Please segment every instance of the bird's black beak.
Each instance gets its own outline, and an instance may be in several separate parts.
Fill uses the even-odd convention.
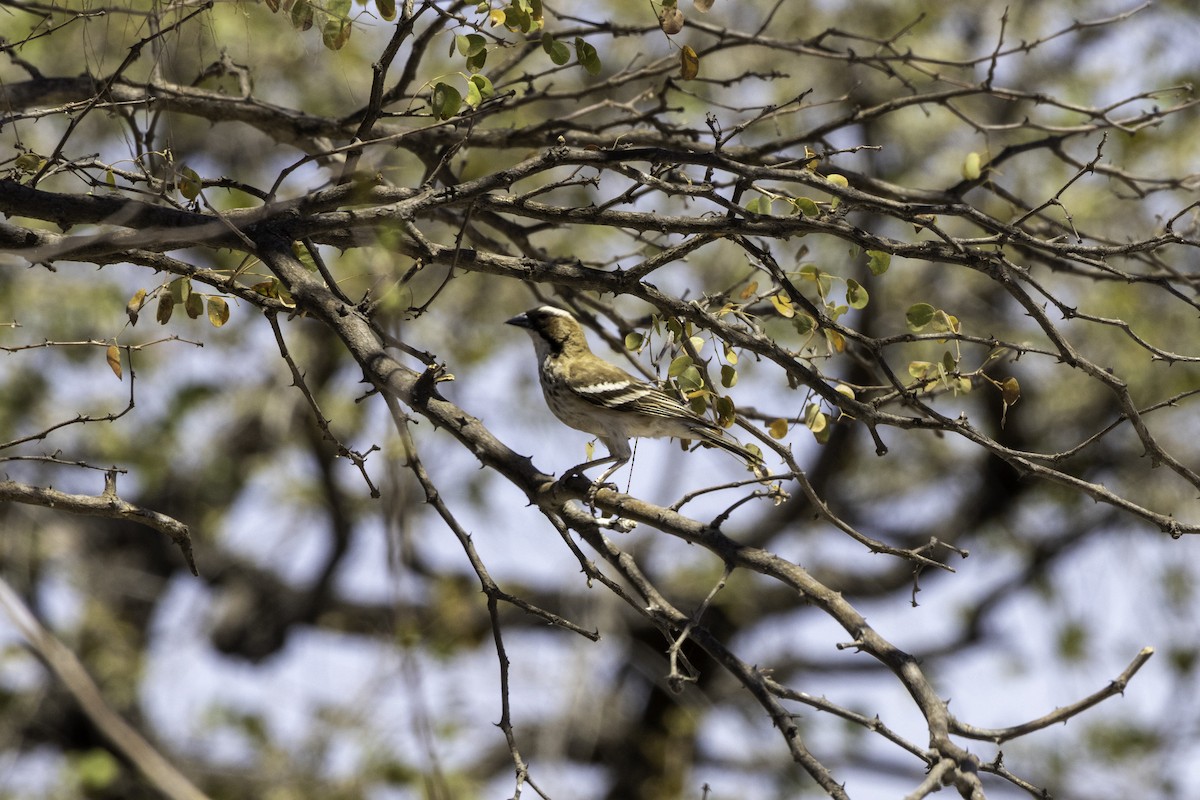
[[[522,313],[507,320],[505,324],[507,324],[528,329],[532,327],[526,314]]]

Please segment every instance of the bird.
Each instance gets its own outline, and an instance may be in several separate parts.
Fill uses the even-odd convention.
[[[762,457],[740,445],[721,428],[704,418],[664,391],[594,354],[590,348],[582,326],[572,314],[558,307],[547,305],[532,309],[507,320],[508,324],[525,329],[532,339],[538,361],[539,379],[547,406],[558,419],[570,427],[596,436],[608,450],[608,456],[585,462],[567,471],[562,478],[583,474],[583,470],[605,464],[610,465],[595,482],[590,498],[594,505],[594,495],[607,479],[632,458],[629,439],[643,437],[694,440],[725,450],[742,460],[760,476]]]

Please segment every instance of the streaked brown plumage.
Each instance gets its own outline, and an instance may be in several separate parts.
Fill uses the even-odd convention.
[[[547,405],[557,418],[570,427],[595,435],[608,448],[608,457],[585,462],[567,474],[581,474],[584,469],[602,464],[612,464],[595,483],[601,484],[632,457],[628,439],[635,437],[670,437],[698,441],[726,450],[752,466],[760,465],[761,459],[730,438],[722,429],[696,414],[673,397],[592,353],[581,325],[570,313],[556,307],[542,306],[512,318],[506,323],[527,329],[532,338],[539,363],[539,377]]]

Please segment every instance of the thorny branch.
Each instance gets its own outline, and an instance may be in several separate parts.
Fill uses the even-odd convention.
[[[0,46],[28,78],[4,83],[2,123],[23,132],[32,120],[66,119],[62,133],[36,162],[0,177],[0,245],[5,265],[130,264],[199,280],[266,316],[282,359],[326,437],[338,442],[286,344],[278,312],[310,317],[337,335],[375,393],[382,395],[427,503],[457,539],[486,596],[501,677],[501,722],[517,782],[544,797],[517,745],[499,603],[594,641],[600,634],[501,590],[420,458],[407,414],[423,417],[524,493],[560,535],[582,570],[669,637],[670,682],[689,678],[680,661],[683,642],[697,643],[749,692],[779,731],[793,760],[831,797],[848,796],[831,771],[807,746],[783,699],[826,711],[878,734],[929,769],[909,797],[924,797],[951,783],[965,796],[982,797],[981,771],[1036,791],[998,762],[983,765],[951,736],[999,743],[1062,722],[1121,692],[1152,651],[1147,647],[1108,688],[1036,720],[999,730],[972,726],[952,716],[919,660],[883,637],[842,593],[804,567],[728,532],[735,510],[784,490],[741,495],[708,525],[678,512],[716,487],[693,491],[668,508],[604,488],[595,495],[598,508],[705,550],[722,564],[723,576],[690,616],[579,504],[592,487],[581,477],[558,484],[496,438],[480,419],[438,394],[438,368],[421,348],[390,334],[376,285],[413,291],[431,266],[444,267],[439,284],[397,312],[406,321],[436,316],[463,275],[491,286],[532,285],[537,296],[588,295],[602,319],[625,320],[608,298],[630,298],[652,309],[653,325],[679,325],[669,344],[698,364],[711,394],[717,365],[688,336],[699,333],[788,386],[793,395],[756,402],[745,424],[787,422],[802,435],[814,408],[840,430],[862,430],[880,457],[926,435],[1006,464],[1020,478],[1092,499],[1178,537],[1200,526],[1135,480],[1111,485],[1089,459],[1124,436],[1190,492],[1200,487],[1194,454],[1155,423],[1198,395],[1186,386],[1146,399],[1134,383],[1139,359],[1188,366],[1200,359],[1184,345],[1163,345],[1132,313],[1110,312],[1077,286],[1126,287],[1148,304],[1195,316],[1200,280],[1189,265],[1199,244],[1194,201],[1195,176],[1160,175],[1109,161],[1112,140],[1180,121],[1200,103],[1182,87],[1138,89],[1093,105],[1024,86],[1014,65],[1052,51],[1045,44],[1110,28],[1146,12],[1147,5],[1018,41],[1006,11],[982,51],[957,58],[925,55],[907,44],[926,20],[922,14],[868,34],[830,26],[805,37],[781,33],[787,5],[781,1],[743,31],[703,18],[689,20],[692,45],[707,65],[759,54],[852,74],[847,86],[799,85],[778,69],[680,82],[675,51],[650,50],[607,68],[603,80],[570,83],[570,64],[548,63],[546,38],[507,39],[459,3],[407,2],[372,64],[367,99],[350,112],[321,114],[277,104],[247,88],[238,96],[170,78],[160,63],[142,80],[136,71],[143,47],[162,44],[213,11],[210,3],[181,6],[129,45],[119,65],[104,75],[55,77],[20,59],[21,43]],[[705,613],[735,572],[755,574],[834,620],[851,638],[843,645],[890,671],[929,724],[928,749],[908,741],[880,722],[776,681],[703,624]],[[200,178],[204,194],[188,203],[145,162],[107,164],[82,137],[80,122],[110,111],[136,132],[137,148],[154,139],[141,111],[224,125],[236,122],[299,152],[271,176]],[[929,268],[937,289],[959,280],[1022,320],[1009,331],[971,330],[968,313],[934,332],[893,333],[870,308],[831,293],[864,281],[863,252]],[[986,390],[999,350],[1052,386],[1077,380],[1104,397],[1112,410],[1069,446],[1019,439],[976,407],[956,407],[965,384]],[[869,533],[870,517],[835,505],[792,441],[765,438],[801,508],[861,546],[913,568],[939,567],[937,536],[897,543]],[[902,186],[876,174],[878,165],[903,151],[903,119],[936,112],[982,140],[961,180],[927,176]],[[496,94],[436,119],[423,65],[447,31],[477,35],[493,50],[487,74]],[[104,494],[93,498],[5,480],[0,499],[134,521],[172,536],[194,573],[186,525],[118,499],[112,471]],[[1097,176],[1137,199],[1157,198],[1158,222],[1114,228],[1090,220],[1078,193],[1097,191]],[[385,252],[393,270],[354,303],[321,250]],[[661,35],[658,24],[602,22],[564,14],[553,19],[555,36],[609,43]],[[288,296],[282,297],[236,269],[209,267],[223,250],[265,262]],[[722,93],[760,79],[796,89],[777,103],[757,105]],[[715,270],[731,252],[744,275],[715,287],[680,269],[689,262]],[[84,415],[0,445],[13,450],[72,424],[118,420],[134,407],[108,417]],[[1024,168],[1062,174],[1051,189],[1029,193],[1009,176]],[[946,349],[936,377],[914,377],[912,352],[921,347]],[[208,192],[242,190],[252,207],[217,209]],[[1119,358],[1089,341],[1107,334],[1133,344]],[[712,108],[704,123],[688,123],[683,102]],[[336,444],[367,481],[368,456]],[[294,256],[295,243],[305,243],[318,268],[309,272]],[[596,231],[630,247],[583,247]],[[50,14],[38,3],[4,2],[21,13]],[[586,232],[566,252],[557,231]],[[323,186],[304,183],[317,167],[331,169]],[[28,43],[68,29],[57,24],[23,40]],[[593,563],[574,538],[576,534],[606,566]],[[969,307],[968,290],[944,293]],[[414,370],[392,351],[423,362]]]

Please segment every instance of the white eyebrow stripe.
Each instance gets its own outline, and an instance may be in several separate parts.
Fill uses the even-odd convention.
[[[543,306],[537,309],[537,310],[543,313],[567,318],[573,320],[574,318],[571,314],[562,309],[552,306]]]

